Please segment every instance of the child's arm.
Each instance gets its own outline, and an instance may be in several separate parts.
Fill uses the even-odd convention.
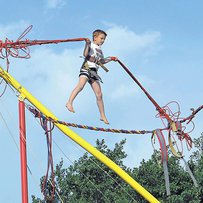
[[[90,47],[91,42],[87,37],[85,41],[86,41],[86,44],[83,52],[83,56],[86,58],[88,55]]]
[[[109,57],[108,57],[100,60],[101,63],[104,64],[105,64],[111,61],[118,61],[118,58],[113,56]]]

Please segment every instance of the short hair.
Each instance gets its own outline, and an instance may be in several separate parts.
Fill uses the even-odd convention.
[[[106,38],[107,34],[105,31],[98,29],[94,31],[93,34],[93,41],[95,36],[96,37],[100,34],[104,34]]]

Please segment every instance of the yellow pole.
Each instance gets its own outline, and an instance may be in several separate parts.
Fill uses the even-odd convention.
[[[152,203],[159,203],[159,201],[151,194],[123,170],[111,160],[99,151],[89,143],[82,138],[68,127],[61,124],[55,123],[55,127],[56,125],[61,131],[75,142],[78,144],[107,166],[120,176],[124,181],[130,185],[135,190],[147,200]],[[7,82],[11,85],[21,94],[22,98],[25,98],[47,117],[49,117],[56,121],[59,120],[44,106],[30,93],[23,87],[7,72],[1,67],[0,68],[0,76]]]

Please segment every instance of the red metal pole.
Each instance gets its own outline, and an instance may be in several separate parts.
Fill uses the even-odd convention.
[[[22,203],[28,203],[28,189],[27,172],[27,161],[26,144],[26,133],[25,116],[25,104],[24,102],[19,100],[19,121],[20,139],[20,152],[21,170],[21,185],[22,199]]]

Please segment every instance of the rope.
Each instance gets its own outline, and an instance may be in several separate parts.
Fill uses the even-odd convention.
[[[86,38],[77,38],[58,40],[31,40],[27,39],[23,40],[20,39],[24,38],[27,33],[31,30],[33,26],[31,25],[27,28],[26,28],[24,32],[20,35],[16,41],[10,40],[7,37],[4,42],[1,39],[0,42],[0,58],[2,59],[6,59],[7,67],[7,73],[9,69],[9,63],[10,65],[9,58],[10,56],[16,58],[21,58],[28,59],[31,57],[30,54],[30,50],[28,46],[40,45],[47,44],[55,44],[67,42],[72,42],[85,41],[88,39]]]
[[[56,121],[50,118],[47,118],[48,120],[54,122],[52,123],[56,123],[72,127],[85,129],[97,131],[107,132],[116,133],[133,134],[148,134],[153,132],[154,131],[138,130],[132,130],[116,129],[107,128],[95,127],[91,126],[83,125],[61,121],[58,120]],[[42,115],[37,109],[29,105],[26,106],[29,111],[35,115],[33,116],[40,118]]]
[[[37,113],[37,117],[40,119],[40,123],[42,127],[45,131],[45,132],[47,143],[48,154],[47,169],[42,186],[42,192],[44,196],[45,200],[52,201],[54,200],[55,188],[55,183],[54,178],[55,178],[53,162],[52,149],[52,131],[54,127],[54,124],[52,127],[52,122],[49,120],[41,113],[35,109],[32,111],[36,110],[35,112],[35,116]],[[46,193],[50,192],[47,188],[48,178],[49,170],[51,170],[51,184],[50,184],[52,188],[51,194],[48,194]],[[27,108],[27,105],[26,106]]]
[[[186,170],[189,174],[196,188],[197,187],[198,187],[197,181],[196,180],[188,164],[186,160],[182,157],[183,160],[185,164],[186,168]]]
[[[54,178],[55,178],[53,162],[52,149],[52,131],[54,127],[54,124],[52,127],[52,122],[47,120],[43,115],[41,115],[40,120],[41,125],[42,127],[45,131],[47,143],[48,154],[47,169],[42,186],[42,192],[45,198],[45,200],[51,201],[51,203],[54,199],[55,191],[55,182]],[[51,170],[51,188],[52,186],[51,193],[47,188],[48,178],[49,170]],[[48,192],[52,194],[47,194]]]
[[[192,121],[192,120],[199,111],[203,109],[203,105],[202,105],[195,110],[192,108],[191,107],[192,114],[189,116],[181,120],[183,121],[181,121],[182,123],[187,121],[187,124]]]
[[[118,62],[128,74],[134,81],[135,82],[136,82],[138,86],[142,89],[145,94],[150,100],[154,105],[156,108],[156,109],[159,113],[159,114],[168,120],[168,122],[171,122],[171,118],[169,116],[158,104],[146,90],[141,84],[134,76],[126,66],[119,60],[117,60]]]
[[[53,121],[54,123],[58,123],[63,125],[70,126],[72,127],[85,129],[97,131],[107,132],[116,133],[132,134],[145,134],[152,133],[152,131],[140,130],[132,130],[116,129],[107,128],[95,127],[91,126],[83,125],[72,123],[70,123],[62,121]]]
[[[170,189],[169,176],[167,163],[168,161],[168,156],[166,144],[162,131],[160,129],[156,129],[153,134],[152,137],[156,135],[158,139],[161,151],[161,155],[164,172],[165,182],[166,191],[167,195],[170,195]]]

